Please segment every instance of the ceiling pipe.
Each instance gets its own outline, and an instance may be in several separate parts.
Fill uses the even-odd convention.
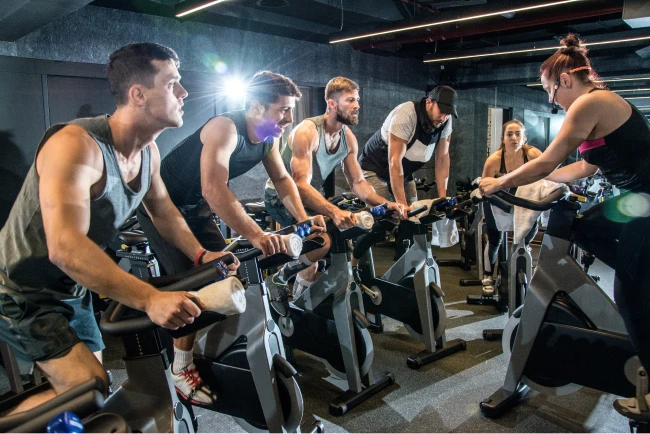
[[[542,12],[538,17],[525,16],[525,12],[505,21],[502,17],[496,17],[485,20],[480,26],[470,21],[459,24],[455,23],[429,31],[423,30],[426,34],[417,37],[405,38],[397,38],[389,40],[371,41],[351,41],[350,43],[355,50],[372,49],[382,48],[391,46],[425,42],[432,42],[468,36],[535,26],[570,21],[598,16],[622,13],[623,5],[608,5],[595,9],[592,4],[574,11],[559,14],[551,14]]]

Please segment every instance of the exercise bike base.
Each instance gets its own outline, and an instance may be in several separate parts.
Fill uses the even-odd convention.
[[[300,430],[301,433],[324,433],[325,431],[324,425],[320,420],[316,419],[311,423],[307,423],[307,422],[301,425]]]
[[[460,282],[460,286],[480,286],[482,285],[482,281],[478,279],[460,279],[459,284]]]
[[[500,313],[504,313],[508,310],[507,306],[502,306],[497,298],[472,295],[468,295],[465,302],[469,305],[474,305],[493,306]]]
[[[493,341],[502,340],[504,330],[502,329],[487,329],[483,330],[483,339],[489,341]]]
[[[342,416],[355,407],[382,390],[395,382],[394,374],[389,372],[382,372],[375,376],[375,383],[370,386],[364,387],[362,391],[356,392],[349,390],[345,392],[329,404],[329,411],[332,416]]]
[[[471,269],[471,264],[469,264],[463,261],[459,260],[439,260],[435,262],[437,262],[438,266],[456,266],[460,268],[465,271],[470,271]]]
[[[407,358],[407,366],[413,369],[417,369],[423,366],[448,356],[455,353],[466,349],[466,341],[459,339],[455,339],[447,342],[445,347],[437,349],[434,353],[427,350],[421,351],[415,355],[411,356]]]
[[[480,410],[483,415],[489,418],[497,418],[510,409],[523,398],[530,388],[522,383],[519,383],[515,392],[511,393],[506,392],[502,388],[498,390],[487,399],[480,403]]]

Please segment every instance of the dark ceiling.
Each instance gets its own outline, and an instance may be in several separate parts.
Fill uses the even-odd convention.
[[[559,38],[569,32],[575,32],[589,42],[601,41],[650,35],[650,28],[633,28],[623,19],[624,7],[627,15],[632,11],[650,17],[650,2],[643,0],[572,0],[550,7],[445,24],[436,23],[472,16],[551,3],[560,3],[560,0],[272,0],[227,0],[180,19],[325,44],[338,39],[418,25],[418,29],[385,34],[340,43],[350,45],[356,50],[377,55],[423,60],[459,56],[475,56],[468,59],[426,64],[437,80],[463,87],[522,84],[535,80],[535,69],[552,51],[490,57],[478,57],[481,53],[526,48],[557,46]],[[1,0],[0,5],[0,29],[10,23],[18,22],[17,15],[32,16],[32,21],[42,23],[48,17],[52,19],[86,4],[174,18],[176,13],[209,0]],[[650,47],[650,39],[622,44],[589,47],[592,59],[598,62],[602,78],[650,76]],[[647,83],[630,81],[610,86],[631,89]],[[43,12],[42,3],[59,5],[60,11],[58,15],[51,10]],[[0,30],[0,40],[20,36],[20,29],[14,29],[9,37]],[[480,83],[458,78],[472,76],[480,77]],[[521,70],[522,74],[502,73],[514,69]],[[35,25],[25,26],[24,32],[30,33]]]

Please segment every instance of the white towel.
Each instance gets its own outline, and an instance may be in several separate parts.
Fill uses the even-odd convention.
[[[492,214],[493,214],[496,226],[497,229],[502,232],[514,230],[514,215],[512,211],[508,212],[503,211],[502,209],[494,205],[487,203],[491,208]]]
[[[225,315],[230,315],[243,313],[246,308],[245,290],[239,279],[231,276],[219,281],[208,285],[197,291],[188,292],[198,297],[203,305],[205,306],[205,310],[219,313]]]
[[[523,243],[524,239],[538,218],[541,212],[528,209],[516,206],[514,213],[514,229],[513,244],[519,244]],[[517,197],[535,201],[539,201],[546,197],[554,191],[564,185],[562,184],[542,179],[531,184],[518,187],[516,194]]]
[[[457,226],[455,220],[443,219],[443,220],[436,222],[432,225],[432,239],[431,244],[444,248],[450,247],[458,243],[459,237]],[[421,200],[414,202],[410,205],[411,209],[414,209],[424,205],[427,206],[428,210],[417,216],[411,217],[408,219],[419,224],[419,216],[427,215],[432,205],[433,199],[427,199],[425,200]]]

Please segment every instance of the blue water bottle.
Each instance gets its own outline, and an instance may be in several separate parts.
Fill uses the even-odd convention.
[[[78,416],[71,412],[65,411],[54,417],[48,424],[46,430],[47,433],[84,433],[84,428],[83,424]]]

